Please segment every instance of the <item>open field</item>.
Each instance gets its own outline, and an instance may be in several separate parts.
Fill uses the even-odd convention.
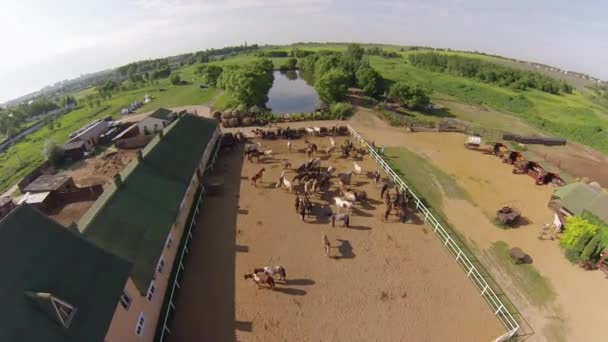
[[[329,203],[337,190],[334,178],[330,193],[312,196],[315,207],[305,223],[300,220],[293,207],[294,195],[283,189],[275,189],[274,185],[281,172],[280,163],[266,159],[258,163],[242,162],[242,150],[222,154],[214,175],[221,175],[226,184],[220,195],[207,197],[189,254],[187,268],[192,269],[184,274],[172,328],[172,341],[198,340],[203,341],[237,340],[248,341],[326,341],[401,340],[406,336],[412,340],[488,341],[502,334],[503,328],[473,285],[431,231],[413,216],[407,224],[397,223],[393,215],[386,224],[379,219],[385,205],[378,199],[378,189],[367,176],[355,176],[353,182],[356,189],[366,190],[370,197],[369,203],[356,206],[351,219],[351,228],[331,227],[326,213],[334,206]],[[251,280],[243,280],[243,273],[267,264],[283,264],[287,269],[288,283],[278,282],[276,290],[256,289]],[[303,153],[293,151],[287,154],[285,140],[271,141],[262,140],[263,148],[271,149],[297,166],[305,157]],[[333,165],[341,173],[352,168],[352,161],[321,155],[323,166]],[[330,259],[322,253],[321,235],[326,234],[333,246]],[[254,187],[248,178],[262,166],[267,170],[258,186]],[[376,166],[367,156],[358,162],[366,172],[375,170]],[[322,148],[330,143],[326,137],[314,141]],[[295,140],[294,149],[304,148],[303,140]],[[294,174],[290,172],[286,175],[291,179]],[[346,138],[338,138],[340,144]]]
[[[544,224],[552,222],[552,213],[547,206],[553,187],[534,185],[533,179],[526,175],[513,175],[510,167],[497,158],[463,148],[464,135],[454,133],[408,133],[401,129],[390,127],[375,116],[357,114],[350,123],[367,138],[374,139],[377,145],[386,147],[393,155],[392,162],[408,167],[402,171],[406,180],[412,183],[414,188],[421,189],[428,185],[416,177],[409,177],[413,159],[410,154],[415,153],[433,167],[426,167],[430,179],[441,177],[434,169],[449,175],[452,180],[470,196],[470,201],[461,199],[442,192],[441,204],[439,208],[456,230],[470,246],[520,311],[524,320],[522,330],[528,341],[593,341],[603,334],[602,312],[608,303],[607,297],[595,295],[605,290],[605,278],[601,272],[587,272],[572,264],[565,258],[557,240],[550,240],[548,231],[543,230]],[[505,204],[518,206],[529,223],[516,229],[498,229],[492,221],[495,211]],[[509,246],[522,248],[533,260],[532,265],[526,265],[527,270],[507,267],[503,245],[496,248],[495,241],[502,241]],[[532,278],[543,279],[531,288],[522,284]]]

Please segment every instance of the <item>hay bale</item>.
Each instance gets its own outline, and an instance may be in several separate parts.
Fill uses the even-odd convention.
[[[232,113],[230,109],[226,110],[222,113],[222,119],[231,119],[232,117]]]
[[[221,121],[222,117],[222,113],[219,111],[215,111],[213,114],[213,118],[218,121]]]
[[[232,119],[222,119],[222,127],[226,128],[230,128],[231,126],[231,124],[230,120]]]
[[[228,119],[228,120],[230,124],[230,127],[238,127],[239,125],[239,120],[240,119],[232,117],[234,118]]]
[[[254,119],[250,117],[244,117],[241,121],[242,126],[250,126],[254,124]]]

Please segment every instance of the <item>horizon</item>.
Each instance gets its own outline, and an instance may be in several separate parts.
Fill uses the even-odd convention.
[[[372,2],[332,0],[287,0],[278,4],[265,0],[229,0],[221,3],[189,0],[134,0],[123,3],[117,0],[99,1],[83,4],[75,0],[64,0],[50,4],[40,0],[10,1],[0,15],[0,30],[14,33],[3,37],[3,45],[10,47],[0,67],[0,75],[5,81],[0,87],[0,104],[65,80],[117,67],[138,60],[160,58],[213,48],[240,45],[246,41],[252,44],[287,45],[299,42],[358,42],[362,44],[385,44],[405,46],[422,46],[479,52],[554,66],[563,70],[585,73],[604,80],[608,79],[608,72],[602,59],[608,52],[608,42],[601,38],[608,36],[608,23],[601,16],[608,11],[608,4],[595,4],[584,7],[564,1],[557,3],[545,0],[529,4],[520,1],[507,4],[486,2],[479,0],[435,0],[423,2],[386,0]],[[496,37],[517,37],[497,43]],[[19,25],[28,21],[28,26]]]

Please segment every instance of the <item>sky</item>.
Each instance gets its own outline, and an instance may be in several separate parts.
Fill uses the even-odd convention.
[[[58,81],[140,60],[244,43],[281,44],[305,41],[364,42],[427,46],[480,51],[553,65],[565,69],[587,73],[608,80],[608,1],[579,0],[575,1],[557,0],[377,0],[78,0],[0,0],[0,81],[0,103],[36,90]]]

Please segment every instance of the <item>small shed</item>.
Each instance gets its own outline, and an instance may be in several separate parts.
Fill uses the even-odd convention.
[[[57,174],[55,175],[42,175],[36,179],[26,187],[25,187],[24,191],[33,193],[48,192],[68,192],[76,188],[73,178],[65,174]]]
[[[83,158],[86,151],[85,144],[83,141],[72,141],[67,143],[63,145],[64,155],[65,157],[72,160],[79,160]]]
[[[177,118],[177,114],[171,110],[163,108],[159,108],[152,113],[146,118],[141,121],[137,124],[141,135],[148,134],[152,134],[157,132],[163,129],[169,125],[173,121]]]
[[[94,148],[98,143],[101,135],[105,133],[109,129],[110,123],[104,120],[97,120],[82,128],[78,131],[69,136],[73,138],[68,142],[73,142],[80,141],[84,143],[84,148],[88,151]]]
[[[13,198],[6,196],[8,197],[4,197],[0,198],[0,219],[4,217],[9,213],[15,208],[15,204],[12,199]]]
[[[44,192],[39,192],[35,193],[27,192],[19,199],[18,204],[20,205],[24,203],[31,205],[36,208],[43,211],[50,210],[57,207],[58,204],[53,199],[55,196],[49,191]]]

